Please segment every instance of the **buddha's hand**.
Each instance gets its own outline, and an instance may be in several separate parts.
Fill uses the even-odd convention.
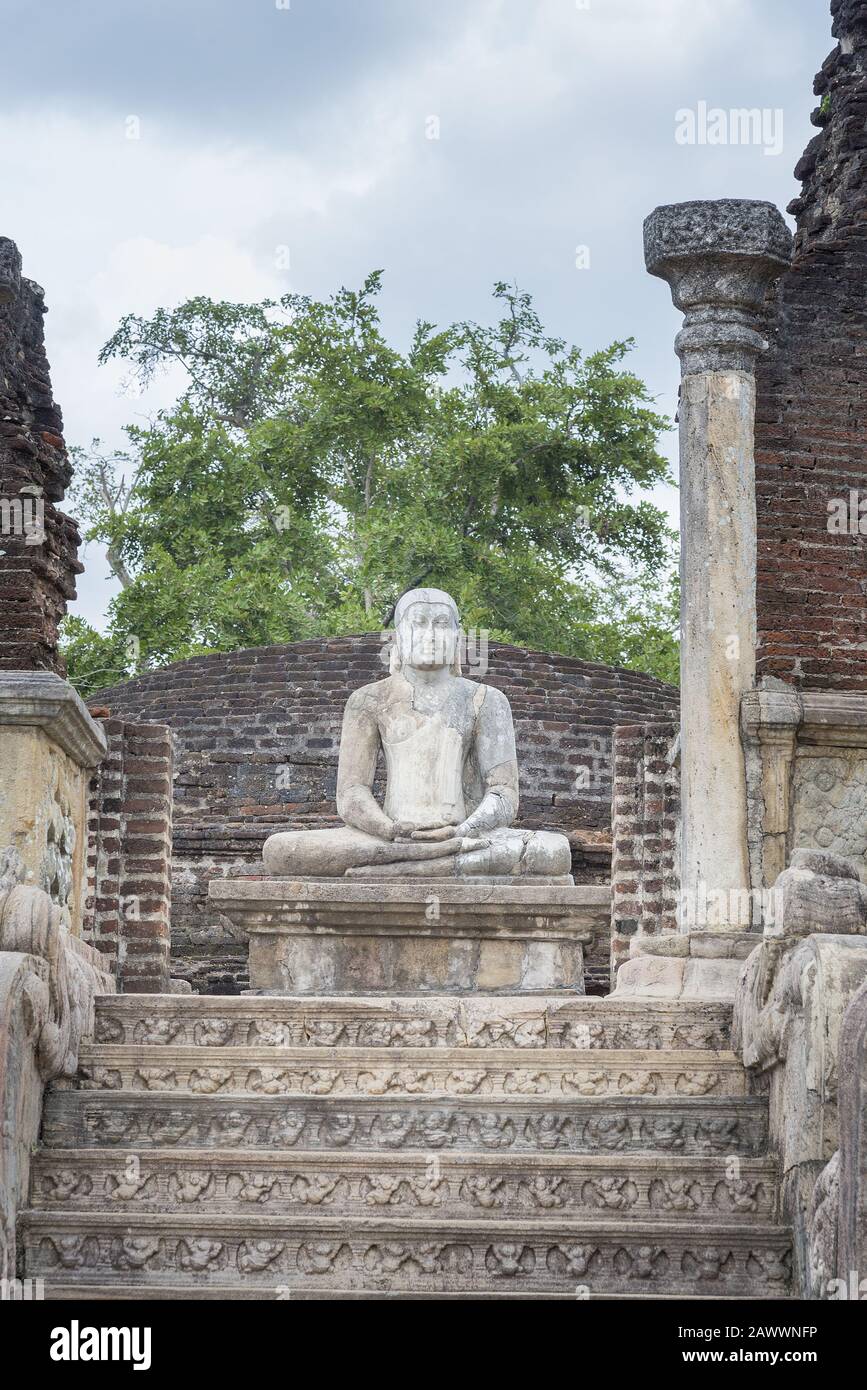
[[[396,821],[392,825],[392,831],[391,836],[392,840],[409,840],[415,837],[417,829],[416,823]]]
[[[457,838],[458,834],[454,823],[443,823],[436,825],[414,829],[411,838],[416,841],[437,842]]]

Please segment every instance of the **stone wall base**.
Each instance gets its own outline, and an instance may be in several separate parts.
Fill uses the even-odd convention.
[[[654,999],[705,999],[717,1001],[733,1000],[743,963],[762,938],[745,930],[709,930],[635,939],[631,945],[630,959],[620,966],[612,996]]]

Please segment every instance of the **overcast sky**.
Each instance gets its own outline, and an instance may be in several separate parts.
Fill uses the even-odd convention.
[[[630,365],[645,378],[663,410],[672,415],[679,369],[671,347],[679,321],[664,283],[646,276],[642,253],[642,219],[658,203],[691,198],[757,196],[784,206],[799,191],[791,171],[811,135],[812,77],[833,45],[826,0],[42,0],[0,0],[5,50],[0,98],[0,233],[18,241],[27,274],[46,288],[48,353],[69,443],[85,444],[95,435],[119,446],[124,423],[141,419],[171,399],[170,382],[161,382],[142,400],[121,393],[122,370],[97,367],[97,352],[125,312],[145,313],[198,294],[249,300],[293,290],[321,297],[381,266],[386,272],[382,306],[388,333],[403,346],[416,319],[488,318],[492,281],[510,278],[534,294],[548,330],[591,350],[628,335],[637,339]],[[701,120],[700,102],[709,108],[766,110],[766,138],[756,143],[682,143],[685,109]],[[88,546],[76,610],[100,627],[114,584],[98,546]],[[657,497],[676,514],[676,494],[668,488]]]

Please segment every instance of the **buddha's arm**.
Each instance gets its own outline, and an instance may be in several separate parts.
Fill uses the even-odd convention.
[[[355,692],[348,700],[344,711],[339,754],[336,797],[338,814],[346,824],[384,840],[394,839],[395,823],[387,816],[373,796],[372,790],[380,741],[376,720],[364,692]]]
[[[475,751],[484,789],[482,801],[456,830],[458,835],[474,835],[512,824],[518,808],[518,771],[512,715],[508,700],[501,692],[491,687],[485,687],[485,697],[477,716],[475,740]]]

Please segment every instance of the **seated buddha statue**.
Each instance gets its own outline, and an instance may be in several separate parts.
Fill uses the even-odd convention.
[[[460,625],[457,607],[450,595],[438,589],[416,588],[404,594],[397,604],[389,676],[352,692],[345,707],[338,760],[337,811],[344,825],[337,828],[280,832],[269,837],[263,848],[264,865],[274,877],[378,879],[407,878],[449,878],[477,875],[572,883],[570,844],[563,834],[513,828],[520,798],[514,729],[509,702],[501,690],[463,678],[460,668]],[[385,760],[386,792],[381,806],[372,792],[380,752]]]

